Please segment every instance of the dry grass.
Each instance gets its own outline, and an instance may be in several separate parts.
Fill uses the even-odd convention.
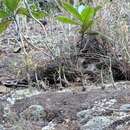
[[[95,6],[96,5],[101,5],[102,7],[101,11],[100,11],[98,20],[97,24],[97,28],[108,37],[110,38],[115,45],[115,51],[117,51],[117,53],[126,56],[124,57],[130,59],[129,54],[129,46],[130,42],[129,37],[130,34],[129,29],[129,24],[130,14],[129,16],[130,8],[130,2],[126,0],[113,0],[112,2],[105,0],[93,0]]]

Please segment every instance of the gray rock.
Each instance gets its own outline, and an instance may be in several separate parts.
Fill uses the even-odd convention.
[[[0,126],[0,130],[4,130],[4,128],[1,124]]]
[[[16,90],[15,92],[11,94],[11,96],[6,99],[7,101],[13,105],[17,100],[19,100],[30,97],[40,94],[41,92],[35,89],[32,89],[28,88],[26,89]]]
[[[92,118],[92,114],[91,116],[92,112],[91,110],[84,110],[82,111],[81,111],[77,113],[77,117],[80,119],[80,123],[83,124],[87,123],[90,118]]]
[[[41,129],[44,130],[55,130],[55,127],[57,125],[51,122],[46,126]]]
[[[85,115],[85,117],[84,118],[80,120],[80,124],[86,124],[89,120],[90,119],[93,117],[90,115]]]
[[[42,117],[42,119],[46,117],[46,113],[43,107],[44,106],[38,105],[32,105],[29,107],[21,113],[21,116],[24,118],[28,120],[40,120]]]
[[[19,118],[18,117],[16,113],[12,111],[9,105],[6,105],[3,112],[3,117],[5,122],[8,122],[13,123],[17,121],[18,121]]]
[[[78,118],[83,118],[87,115],[91,115],[91,110],[85,110],[78,112],[77,115]]]
[[[104,130],[102,129],[110,125],[113,121],[107,117],[103,116],[96,116],[98,117],[93,117],[92,119],[87,122],[87,124],[83,125],[81,128],[81,130]]]
[[[130,110],[130,104],[122,104],[124,105],[120,106],[120,110],[124,112],[129,112]]]

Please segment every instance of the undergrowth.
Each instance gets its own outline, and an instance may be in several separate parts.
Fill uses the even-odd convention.
[[[72,72],[70,73],[75,73],[74,70],[81,75],[76,77],[75,82],[80,77],[80,81],[83,83],[89,80],[103,84],[107,82],[112,82],[114,85],[114,81],[118,80],[129,80],[128,72],[127,74],[129,63],[129,34],[128,30],[129,8],[129,2],[125,1],[112,1],[94,0],[88,3],[88,2],[84,0],[79,5],[79,3],[75,6],[66,3],[61,5],[56,0],[56,6],[52,9],[52,3],[47,3],[47,9],[43,7],[42,3],[36,3],[39,9],[49,12],[45,18],[40,20],[40,21],[36,19],[32,20],[25,18],[26,27],[21,21],[24,21],[23,17],[20,18],[18,22],[24,36],[23,39],[24,43],[26,43],[25,47],[27,54],[27,60],[26,64],[30,70],[36,70],[39,64],[40,66],[44,64],[44,58],[41,58],[38,63],[35,57],[33,60],[32,52],[41,52],[46,58],[47,63],[55,63],[59,65],[54,74],[54,77],[58,77],[55,79],[51,79],[59,82],[59,79],[67,83],[69,82],[67,78],[69,71],[61,75],[59,70],[63,67],[63,71],[69,59],[69,63],[72,68]],[[82,21],[81,16],[83,9],[85,13],[85,8],[87,13],[86,19],[89,22],[84,22],[85,20]],[[59,20],[68,24],[64,24],[58,21],[57,20],[57,15]],[[87,11],[88,7],[90,10],[90,20],[89,17],[89,11]],[[79,7],[81,8],[81,12],[77,12]],[[120,73],[119,79],[116,76]],[[13,35],[15,40],[16,35]],[[60,61],[56,59],[63,59]],[[47,67],[45,64],[43,68]],[[36,80],[43,80],[42,78]],[[89,6],[84,5],[87,3]],[[56,8],[55,12],[53,10]],[[53,60],[55,62],[50,62]],[[97,12],[93,11],[96,10]]]

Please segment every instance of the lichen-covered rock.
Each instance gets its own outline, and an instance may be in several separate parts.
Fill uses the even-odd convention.
[[[17,90],[13,93],[12,93],[10,97],[7,98],[7,101],[11,104],[13,105],[15,102],[15,101],[20,100],[25,98],[34,96],[40,94],[40,92],[38,90],[34,89],[26,88],[28,89]]]
[[[25,110],[21,113],[21,117],[22,117],[28,120],[36,120],[45,119],[46,115],[46,113],[43,106],[39,105],[32,105],[30,106]]]
[[[108,126],[112,123],[112,120],[110,118],[103,116],[97,116],[95,117],[94,117],[90,120],[89,120],[87,124],[86,124],[80,129],[83,130],[104,130],[102,129]]]
[[[2,114],[3,118],[3,122],[8,122],[12,124],[19,120],[18,115],[14,112],[11,110],[10,106],[7,105],[4,109],[3,112],[3,116]]]
[[[91,116],[92,112],[91,110],[84,110],[82,111],[81,111],[77,113],[77,117],[80,119],[80,123],[83,124],[87,123],[90,118],[92,118],[92,114]]]

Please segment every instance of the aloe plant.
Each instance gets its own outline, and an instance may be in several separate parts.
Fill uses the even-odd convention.
[[[77,25],[81,26],[80,27],[80,33],[83,34],[90,31],[91,28],[94,22],[94,19],[97,12],[101,7],[99,6],[96,7],[88,6],[81,5],[77,7],[75,7],[69,3],[68,2],[64,2],[63,4],[63,8],[70,14],[71,18],[70,17],[62,16],[58,16],[57,18],[60,22],[68,24]]]
[[[0,33],[1,33],[6,30],[9,26],[9,25],[15,21],[16,21],[16,16],[19,15],[23,15],[29,17],[31,17],[32,14],[35,18],[39,19],[43,18],[46,14],[42,11],[37,10],[36,6],[33,4],[30,8],[31,12],[31,16],[29,10],[21,5],[24,5],[20,3],[24,2],[24,0],[2,0],[3,6],[2,10],[1,8],[0,11]]]

